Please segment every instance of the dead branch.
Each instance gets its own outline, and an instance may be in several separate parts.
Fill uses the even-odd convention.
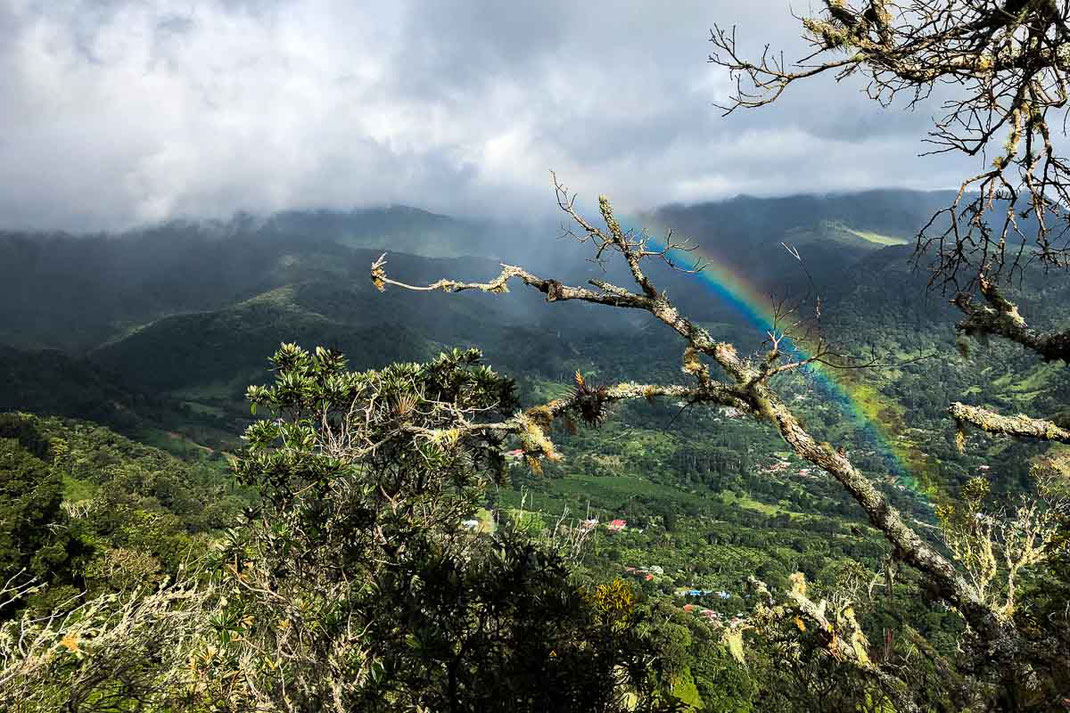
[[[773,426],[798,455],[833,475],[862,507],[871,522],[895,548],[898,558],[924,573],[940,593],[991,643],[998,639],[1005,643],[1000,623],[990,608],[978,599],[952,563],[922,539],[907,523],[881,492],[850,461],[844,453],[829,444],[815,440],[770,385],[770,359],[745,359],[731,343],[715,339],[709,331],[682,315],[663,292],[655,287],[643,271],[639,243],[619,227],[607,198],[598,201],[607,230],[596,227],[574,211],[573,200],[560,201],[563,210],[577,223],[582,235],[595,242],[599,256],[618,253],[628,266],[640,293],[592,282],[597,291],[536,277],[520,268],[505,265],[500,276],[487,283],[467,283],[444,279],[420,289],[476,289],[497,294],[512,276],[547,295],[547,301],[578,300],[617,307],[642,309],[678,333],[687,345],[684,370],[697,381],[695,396],[711,393],[730,397],[737,408]],[[528,411],[516,427],[531,435],[529,447],[537,452],[553,453],[543,428],[532,429],[530,425],[544,426],[569,408],[568,401],[558,401]],[[388,283],[408,290],[415,287],[387,278],[382,258],[372,267],[372,279],[382,290]],[[730,381],[726,384],[712,381],[697,355],[703,355],[719,365]],[[642,387],[628,387],[617,392],[621,399],[646,396]],[[555,180],[559,197],[567,194]],[[711,396],[709,402],[724,403]]]

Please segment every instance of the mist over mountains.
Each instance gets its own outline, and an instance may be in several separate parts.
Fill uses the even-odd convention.
[[[405,206],[355,211],[293,211],[260,218],[241,214],[226,222],[173,222],[115,235],[0,233],[0,410],[21,410],[94,420],[128,432],[167,431],[201,444],[230,442],[249,419],[245,387],[265,380],[268,357],[284,342],[335,347],[346,354],[352,369],[380,368],[393,362],[425,360],[451,347],[478,347],[493,366],[519,380],[523,399],[543,398],[579,370],[600,381],[636,380],[665,383],[677,380],[681,361],[675,333],[640,313],[577,302],[546,304],[541,293],[516,285],[505,295],[418,293],[391,287],[381,294],[370,281],[369,266],[386,251],[389,276],[415,286],[445,277],[483,282],[497,275],[503,261],[573,285],[600,278],[628,288],[632,278],[621,265],[592,263],[590,246],[562,236],[560,224],[518,226],[458,219]],[[820,300],[820,333],[842,354],[860,358],[908,359],[955,352],[955,314],[945,294],[927,288],[927,273],[911,261],[917,231],[952,197],[950,193],[885,190],[826,196],[802,195],[771,199],[740,197],[721,202],[665,206],[626,220],[625,227],[689,239],[710,260],[745,283],[752,294],[786,300],[809,320]],[[1044,404],[1059,395],[1047,374],[1016,349],[1004,347],[982,358],[1028,376],[990,386],[976,365],[964,362],[935,378],[924,361],[915,385],[901,368],[867,374],[887,392],[910,394],[906,405],[888,399],[882,418],[907,425],[922,393],[927,413],[942,414],[943,405],[969,389],[1010,408],[1039,397]],[[694,277],[652,261],[647,272],[683,312],[744,350],[759,349],[766,334]],[[1058,299],[1030,288],[1018,298],[1045,325]]]
[[[268,358],[282,342],[338,347],[356,369],[378,368],[395,361],[424,360],[452,347],[479,347],[494,366],[522,380],[528,396],[549,383],[567,383],[577,368],[600,379],[675,380],[680,355],[671,331],[642,314],[571,301],[547,306],[542,295],[515,284],[507,295],[418,293],[390,287],[382,294],[370,283],[369,266],[386,251],[390,277],[419,286],[445,277],[482,282],[499,274],[501,262],[522,265],[538,275],[580,285],[599,278],[628,288],[632,279],[621,265],[593,263],[591,247],[564,236],[558,223],[518,225],[459,219],[404,206],[348,211],[291,211],[265,217],[238,215],[228,221],[176,221],[118,234],[0,233],[0,410],[22,410],[95,420],[129,432],[146,428],[183,433],[200,443],[231,439],[248,418],[245,388],[264,379]],[[846,354],[920,354],[925,348],[953,350],[955,315],[943,294],[926,289],[926,274],[911,263],[916,232],[950,199],[950,194],[886,190],[850,194],[767,199],[740,197],[721,202],[665,206],[625,220],[625,227],[692,241],[707,258],[769,300],[786,299],[808,318],[821,302],[821,331]],[[757,349],[766,335],[694,277],[651,261],[647,272],[684,312],[745,349]]]
[[[586,262],[587,249],[560,238],[557,224],[530,226],[460,220],[406,206],[352,211],[290,211],[263,218],[240,215],[227,222],[170,222],[120,234],[74,235],[0,232],[0,342],[23,348],[54,348],[84,353],[169,315],[219,310],[288,285],[322,281],[366,293],[367,266],[380,252],[389,251],[398,273],[417,281],[460,272],[473,279],[490,274],[501,260],[576,279],[599,270]],[[634,219],[634,227],[671,228],[761,284],[794,286],[803,275],[786,251],[774,249],[784,240],[800,248],[814,273],[832,277],[863,256],[890,245],[910,243],[923,222],[948,199],[946,194],[899,191],[874,191],[853,195],[761,199],[742,197],[723,202],[661,208]],[[362,321],[382,319],[391,312],[380,307],[361,315]],[[509,312],[519,305],[507,303],[489,310]]]
[[[393,362],[426,360],[449,348],[478,347],[494,367],[518,380],[522,399],[546,398],[579,371],[598,381],[635,380],[667,384],[679,378],[680,354],[675,333],[641,313],[576,302],[547,305],[541,293],[516,285],[504,295],[419,293],[391,287],[381,294],[370,281],[369,266],[386,251],[390,277],[418,286],[444,277],[483,282],[499,274],[501,262],[523,265],[534,273],[579,286],[597,278],[629,288],[632,278],[621,265],[592,263],[590,246],[562,236],[560,223],[516,225],[454,218],[406,206],[348,211],[290,211],[266,217],[239,215],[227,221],[176,221],[118,234],[0,232],[0,408],[94,420],[129,434],[170,433],[197,445],[225,446],[250,421],[245,388],[265,380],[269,357],[283,342],[334,347],[345,353],[352,369],[380,368]],[[624,220],[626,227],[688,240],[755,294],[789,301],[809,320],[820,300],[820,332],[842,355],[908,360],[955,352],[955,314],[945,294],[927,288],[927,273],[911,262],[917,231],[952,198],[952,193],[880,190],[823,196],[801,195],[769,199],[743,196],[720,202],[665,206]],[[882,418],[909,428],[920,397],[930,418],[967,389],[1012,409],[1024,400],[1047,404],[1061,392],[1049,388],[1050,376],[1017,350],[1005,347],[983,358],[1028,376],[990,386],[974,364],[947,365],[936,378],[929,363],[867,374],[885,393]],[[695,278],[652,260],[646,271],[681,311],[743,350],[758,350],[767,334]],[[1052,294],[1026,290],[1019,298],[1043,326],[1051,317]],[[909,393],[908,404],[887,396]],[[944,438],[937,428],[924,438]]]

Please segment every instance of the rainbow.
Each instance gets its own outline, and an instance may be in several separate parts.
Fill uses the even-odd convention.
[[[934,486],[920,483],[918,475],[930,470],[930,464],[923,454],[906,444],[888,416],[901,413],[901,407],[883,395],[875,388],[854,378],[859,373],[835,368],[813,361],[803,369],[819,395],[838,406],[856,429],[860,442],[880,454],[883,468],[900,484],[921,495],[934,495]],[[774,329],[773,300],[750,282],[741,273],[700,246],[689,251],[677,250],[669,251],[673,262],[684,269],[695,270],[694,277],[711,293],[742,316],[749,325],[764,333]],[[806,359],[810,354],[805,345],[795,342],[787,346],[782,341],[781,347],[795,358]],[[659,244],[656,249],[665,249],[665,244]]]

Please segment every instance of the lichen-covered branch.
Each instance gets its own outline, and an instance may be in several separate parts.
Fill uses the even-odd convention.
[[[984,298],[985,303],[978,303],[965,293],[958,294],[953,302],[966,316],[957,326],[959,331],[968,335],[995,335],[1011,340],[1035,352],[1047,361],[1060,360],[1070,365],[1070,330],[1059,332],[1043,332],[1030,327],[1020,313],[1016,304],[1007,299],[990,279],[982,278],[980,282],[980,291]]]
[[[494,278],[486,282],[466,282],[449,279],[442,279],[428,285],[417,286],[394,280],[388,277],[385,272],[386,258],[385,252],[371,267],[371,276],[373,283],[382,292],[388,284],[412,291],[440,291],[450,293],[469,291],[479,291],[494,294],[508,293],[508,282],[515,278],[546,295],[547,302],[576,300],[618,307],[648,309],[650,298],[643,295],[636,294],[602,281],[591,280],[591,285],[598,287],[597,291],[581,287],[567,286],[555,280],[540,278],[520,267],[502,264],[502,271]]]
[[[788,626],[797,629],[796,636],[814,636],[820,643],[820,647],[837,661],[853,666],[863,675],[876,681],[894,702],[896,711],[910,712],[919,710],[910,695],[910,691],[902,680],[890,675],[871,659],[869,652],[869,642],[857,620],[852,602],[842,595],[834,595],[831,601],[823,598],[816,602],[812,599],[804,573],[797,572],[789,577],[792,586],[786,593],[786,602],[775,601],[767,586],[756,578],[750,577],[748,581],[758,598],[758,603],[740,628],[753,628],[759,632],[791,622]],[[734,632],[730,629],[726,634],[731,636]]]
[[[970,424],[990,434],[1036,439],[1049,442],[1070,443],[1070,431],[1060,427],[1050,421],[1032,418],[1023,414],[1012,416],[1004,416],[981,407],[955,402],[949,407],[948,412],[960,426]]]
[[[984,502],[990,493],[988,481],[980,477],[970,479],[962,489],[962,504],[961,508],[948,504],[938,506],[936,512],[944,539],[952,555],[967,573],[979,597],[988,603],[1001,619],[1010,621],[1017,607],[1017,591],[1021,573],[1051,559],[1065,550],[1068,544],[1061,532],[1070,504],[1041,470],[1035,472],[1039,496],[1023,497],[1018,507],[1010,515],[1002,509],[991,512],[983,511]]]
[[[691,404],[721,405],[744,409],[748,407],[735,388],[708,379],[698,386],[640,384],[633,382],[624,382],[609,386],[587,388],[581,375],[576,374],[577,387],[569,397],[557,399],[532,407],[503,421],[493,422],[472,422],[459,416],[449,430],[422,428],[410,425],[404,429],[435,442],[454,441],[466,436],[494,433],[501,435],[509,434],[519,438],[528,463],[536,470],[541,470],[540,459],[556,460],[560,457],[549,437],[550,426],[558,418],[576,419],[588,422],[598,422],[608,404],[621,401],[643,399],[650,401],[663,397],[686,401]]]
[[[501,294],[508,280],[514,277],[547,295],[547,301],[577,300],[646,311],[679,334],[686,343],[684,371],[696,379],[695,391],[688,394],[700,401],[731,404],[759,420],[772,424],[798,455],[832,474],[862,507],[871,521],[894,547],[899,558],[924,573],[942,596],[962,613],[968,622],[991,641],[997,637],[1001,625],[989,608],[979,600],[951,562],[924,541],[907,523],[881,492],[839,450],[812,437],[771,386],[772,364],[778,357],[753,359],[741,356],[731,343],[717,339],[707,330],[681,314],[664,293],[656,288],[641,269],[644,241],[621,230],[607,198],[600,198],[600,210],[608,231],[596,228],[576,213],[571,200],[560,200],[564,188],[556,184],[561,208],[579,225],[582,235],[596,241],[599,260],[606,254],[618,253],[628,265],[640,292],[636,293],[594,282],[596,290],[567,286],[557,281],[540,278],[518,267],[504,266],[501,274],[487,283],[468,283],[445,279],[427,286],[415,287],[390,279],[385,274],[383,257],[372,266],[372,280],[383,290],[389,284],[407,289],[457,291],[467,288]],[[522,413],[516,426],[532,434],[531,445],[537,452],[547,447],[527,425],[533,418],[538,424],[549,421],[570,409],[567,399]],[[728,379],[728,384],[712,381],[702,357],[717,363]],[[644,387],[621,385],[613,393],[621,399],[645,396]]]

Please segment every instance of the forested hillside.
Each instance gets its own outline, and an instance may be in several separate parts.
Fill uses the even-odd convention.
[[[47,586],[24,603],[39,610],[74,590],[99,591],[162,583],[226,538],[222,533],[259,509],[254,491],[227,474],[222,454],[237,453],[240,433],[258,416],[250,413],[245,388],[268,380],[268,358],[283,341],[338,350],[354,370],[381,369],[394,362],[425,361],[453,348],[477,347],[497,370],[515,379],[521,405],[569,395],[578,374],[591,385],[630,380],[671,383],[681,370],[671,332],[636,315],[592,305],[548,305],[536,294],[419,295],[397,289],[380,295],[367,276],[384,236],[406,235],[399,245],[418,248],[422,229],[434,231],[424,256],[389,251],[390,270],[416,284],[462,273],[470,280],[488,279],[500,268],[491,257],[441,257],[442,253],[486,251],[487,242],[462,243],[468,224],[401,209],[356,214],[291,214],[215,227],[175,225],[119,236],[4,235],[6,310],[0,328],[11,345],[0,351],[0,408],[16,413],[4,417],[5,470],[19,474],[8,489],[7,577],[23,571]],[[554,431],[561,456],[531,470],[520,449],[506,458],[502,479],[470,496],[477,532],[513,531],[552,538],[564,523],[585,533],[575,552],[579,576],[588,583],[625,582],[661,624],[650,634],[675,657],[671,700],[703,710],[790,710],[790,694],[817,701],[814,681],[787,683],[765,644],[750,642],[749,665],[717,631],[749,615],[757,602],[749,577],[788,591],[796,575],[828,595],[890,568],[886,544],[849,495],[823,471],[799,459],[780,439],[731,408],[711,409],[673,400],[617,407],[603,427]],[[756,286],[775,285],[813,314],[811,327],[852,362],[872,366],[833,373],[848,398],[806,372],[786,375],[782,386],[813,433],[845,447],[893,503],[928,534],[937,530],[936,506],[949,501],[979,472],[999,471],[996,491],[1009,502],[1028,487],[1029,471],[1049,449],[973,436],[962,452],[945,412],[949,401],[972,400],[1056,416],[1070,395],[1059,367],[1037,363],[1012,344],[975,345],[958,352],[952,307],[911,267],[909,238],[942,195],[878,192],[858,195],[668,207],[642,220],[676,224],[711,256],[730,255]],[[651,270],[682,307],[721,337],[756,351],[767,336],[693,276],[662,268]],[[951,616],[929,612],[912,600],[917,575],[905,573],[887,597],[864,604],[870,641],[887,635],[898,617],[910,617],[918,635],[949,655],[959,626]],[[1070,297],[1030,272],[1017,297],[1047,324],[1059,326],[1060,315],[1044,309]],[[621,275],[579,261],[565,275],[572,283]],[[568,263],[560,254],[528,266],[537,271]]]

